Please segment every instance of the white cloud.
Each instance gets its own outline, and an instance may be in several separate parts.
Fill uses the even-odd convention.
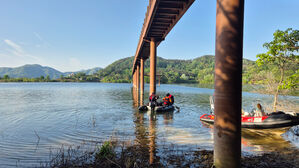
[[[7,39],[5,39],[4,42],[9,48],[5,49],[10,53],[5,53],[6,57],[10,57],[12,61],[13,60],[15,60],[18,58],[13,57],[13,55],[19,57],[19,59],[22,58],[22,60],[26,60],[26,62],[42,62],[42,60],[41,59],[37,57],[27,53],[23,48],[22,46],[11,40]],[[2,54],[2,58],[3,56],[5,54]]]
[[[41,44],[37,44],[33,46],[22,44],[24,43],[14,41],[9,39],[2,39],[0,42],[0,67],[14,67],[21,66],[25,64],[38,64],[52,67],[64,72],[69,71],[76,71],[89,68],[89,66],[84,65],[79,58],[73,56],[64,59],[62,55],[57,63],[54,57],[49,59],[50,58],[47,59],[44,55],[44,59],[36,56],[29,53],[30,49],[32,49],[32,47],[44,47],[42,46],[46,45],[41,42]],[[42,40],[42,37],[37,34],[36,33],[36,38],[41,38]],[[27,48],[27,47],[31,47],[31,48]]]
[[[36,44],[35,47],[39,48],[43,46],[46,47],[50,47],[51,46],[50,43],[47,42],[39,33],[35,32],[33,32],[33,33],[37,39],[42,43],[40,44]]]
[[[22,47],[10,40],[6,39],[3,41],[13,49],[15,55],[19,55],[18,56],[23,54],[24,52],[22,48]]]

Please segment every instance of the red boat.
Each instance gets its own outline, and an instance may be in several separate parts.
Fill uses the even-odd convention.
[[[260,129],[279,128],[292,126],[299,125],[299,117],[298,113],[296,113],[293,115],[282,112],[274,112],[264,116],[259,117],[243,116],[241,118],[241,127],[243,128]],[[212,124],[214,123],[214,120],[215,116],[211,114],[205,114],[200,117],[200,119],[201,121]]]

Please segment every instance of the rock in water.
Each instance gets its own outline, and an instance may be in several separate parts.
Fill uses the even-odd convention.
[[[291,130],[296,136],[299,136],[299,125],[292,127]]]

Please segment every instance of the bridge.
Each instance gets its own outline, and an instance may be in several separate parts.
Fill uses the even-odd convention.
[[[136,52],[132,70],[133,76],[133,86],[141,91],[141,95],[143,95],[144,87],[144,61],[150,57],[150,69],[151,67],[150,76],[150,94],[156,92],[156,49],[159,44],[165,39],[167,35],[184,14],[194,1],[195,0],[150,0],[149,3],[145,17]],[[140,73],[140,75],[135,75]]]
[[[217,0],[216,13],[216,35],[215,58],[215,93],[215,104],[214,143],[214,164],[216,168],[229,167],[234,168],[241,167],[241,113],[242,91],[242,76],[243,42],[244,0]],[[178,22],[189,8],[193,4],[194,0],[149,0],[149,4],[146,12],[144,21],[136,51],[132,69],[133,98],[138,100],[138,105],[143,103],[144,89],[144,61],[150,58],[150,87],[149,94],[156,93],[156,59],[157,47],[165,39],[167,35]]]

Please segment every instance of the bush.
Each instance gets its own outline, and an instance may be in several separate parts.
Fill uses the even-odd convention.
[[[113,150],[113,147],[110,141],[106,141],[99,149],[99,150],[96,154],[96,159],[101,160],[107,158],[113,158],[115,154]]]

